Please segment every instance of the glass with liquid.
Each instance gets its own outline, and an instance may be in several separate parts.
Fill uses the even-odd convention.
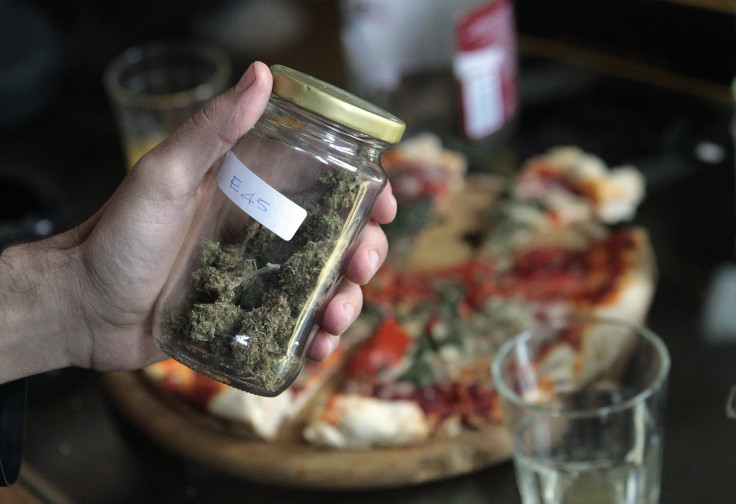
[[[104,74],[104,85],[111,102],[125,153],[128,169],[132,168],[139,158],[171,133],[194,114],[205,102],[226,90],[230,83],[231,75],[231,61],[229,55],[222,49],[209,43],[192,40],[156,41],[127,49],[108,64]]]
[[[502,347],[493,365],[493,374],[504,402],[504,412],[514,440],[514,459],[519,490],[524,504],[656,504],[659,500],[665,390],[670,361],[666,347],[658,337],[645,328],[617,320],[587,320],[530,329]]]

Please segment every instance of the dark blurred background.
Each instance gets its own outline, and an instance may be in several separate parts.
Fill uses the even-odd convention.
[[[339,1],[333,0],[161,0],[155,2],[130,0],[67,0],[2,0],[0,4],[0,161],[6,178],[16,180],[25,172],[61,175],[64,195],[42,197],[58,221],[87,217],[105,199],[123,172],[112,118],[100,80],[105,64],[125,48],[155,39],[190,37],[212,40],[230,51],[237,75],[254,59],[289,65],[344,87],[348,86],[341,43]],[[622,78],[622,82],[644,83],[660,89],[721,104],[731,103],[730,82],[736,72],[736,4],[731,0],[620,0],[616,2],[581,0],[522,0],[515,2],[521,72],[521,123],[532,120],[523,114],[535,105],[556,102],[591,85],[594,75],[609,75]],[[2,194],[6,212],[18,213],[20,195]],[[94,195],[87,194],[76,182],[91,177],[100,178]],[[62,209],[64,196],[75,202],[70,211]],[[646,99],[634,107],[651,106]],[[39,191],[49,186],[42,178]],[[48,224],[35,231],[47,232]]]

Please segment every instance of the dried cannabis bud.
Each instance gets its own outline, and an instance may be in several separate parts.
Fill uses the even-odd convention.
[[[329,241],[322,241],[318,242],[308,242],[304,248],[290,257],[283,266],[279,281],[283,293],[291,299],[297,307],[301,305],[314,287],[321,272],[328,259],[333,247],[333,243]]]
[[[252,310],[243,321],[238,334],[232,341],[232,350],[234,356],[250,374],[261,380],[265,388],[271,388],[279,378],[279,366],[286,353],[285,343],[287,338],[283,337],[290,335],[294,327],[295,320],[292,316],[292,305],[289,299],[283,294],[269,299],[272,303]]]
[[[218,334],[231,331],[235,328],[242,315],[241,308],[226,301],[216,301],[218,302],[207,304],[195,304],[189,314],[189,329],[192,338],[201,341],[211,341]]]
[[[336,240],[342,230],[344,223],[343,219],[335,210],[330,209],[328,213],[324,215],[314,214],[308,216],[300,229],[294,238],[294,243],[301,247],[306,246],[307,242],[316,240],[323,241],[332,241]]]
[[[320,280],[329,284],[337,277],[336,271],[328,278],[320,278],[345,224],[342,216],[353,207],[360,191],[360,180],[355,174],[342,170],[333,170],[319,178],[323,191],[320,202],[324,207],[312,210],[290,243],[285,242],[267,228],[255,222],[238,242],[225,244],[210,240],[202,240],[198,258],[198,266],[192,275],[193,287],[187,306],[171,315],[164,323],[164,329],[171,334],[183,335],[204,350],[219,356],[232,358],[265,389],[271,389],[279,380],[286,356],[286,347],[296,327],[297,320]]]
[[[338,170],[334,170],[324,175],[320,180],[326,190],[322,197],[322,204],[337,211],[351,208],[357,197],[360,185],[359,180],[355,175],[347,171]]]

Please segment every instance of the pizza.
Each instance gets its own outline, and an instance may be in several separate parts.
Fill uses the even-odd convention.
[[[632,166],[610,168],[600,159],[575,147],[559,147],[527,160],[512,179],[467,173],[463,156],[443,148],[436,137],[424,134],[401,144],[382,159],[399,203],[399,215],[387,231],[392,250],[386,263],[364,289],[365,305],[361,318],[341,340],[340,346],[325,363],[310,362],[290,389],[273,399],[254,396],[211,380],[169,359],[145,369],[144,374],[159,392],[265,443],[297,434],[302,443],[324,450],[372,450],[417,446],[498,425],[502,420],[500,401],[491,378],[490,362],[502,343],[533,324],[584,314],[644,322],[652,298],[657,272],[646,229],[630,224],[645,195],[643,176]],[[581,340],[578,351],[604,355],[616,354],[603,337]],[[575,371],[582,377],[596,370],[580,368]]]

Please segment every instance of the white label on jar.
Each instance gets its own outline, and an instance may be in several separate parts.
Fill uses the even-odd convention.
[[[307,211],[273,188],[246,167],[232,152],[228,152],[223,163],[217,179],[218,186],[231,201],[253,218],[283,239],[289,242],[307,216]]]

